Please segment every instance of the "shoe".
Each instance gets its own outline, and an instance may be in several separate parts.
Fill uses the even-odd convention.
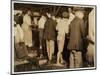
[[[56,66],[62,66],[60,67],[65,66],[63,64],[59,63],[57,63]]]
[[[39,49],[42,49],[42,47],[41,45]]]
[[[62,59],[61,64],[65,65],[67,63],[63,60]]]

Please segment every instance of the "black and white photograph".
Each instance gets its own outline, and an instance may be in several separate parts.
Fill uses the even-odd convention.
[[[64,3],[66,4],[58,3],[48,3],[44,2],[24,1],[17,1],[13,0],[12,2],[11,17],[11,33],[12,37],[11,42],[12,43],[11,47],[11,66],[12,74],[27,73],[32,73],[49,72],[66,71],[81,70],[96,69],[96,6],[94,5],[88,5],[74,4],[70,4]]]

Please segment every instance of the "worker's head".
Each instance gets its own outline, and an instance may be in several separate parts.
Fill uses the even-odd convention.
[[[75,16],[81,19],[83,19],[84,15],[85,14],[81,11],[76,11],[75,14]]]
[[[51,18],[54,20],[56,20],[55,15],[54,13],[51,13]]]
[[[75,7],[73,10],[75,11],[75,16],[81,19],[83,19],[84,15],[84,11],[85,13],[84,8],[79,7]]]
[[[69,16],[68,12],[66,11],[65,10],[62,14],[63,19],[64,18],[68,18]]]
[[[27,12],[28,15],[31,15],[31,11],[29,9]]]
[[[71,13],[72,13],[72,8],[68,8],[68,12]]]

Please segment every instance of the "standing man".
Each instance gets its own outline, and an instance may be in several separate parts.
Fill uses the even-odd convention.
[[[57,65],[60,66],[64,66],[61,64],[63,61],[62,54],[64,46],[65,40],[65,33],[68,34],[69,29],[68,16],[68,12],[63,12],[62,15],[63,18],[58,21],[57,26],[56,28],[58,32],[57,39],[58,47],[57,60]]]
[[[30,14],[31,16],[31,11],[29,9],[24,16],[23,18],[23,22],[22,27],[24,34],[24,41],[26,46],[31,47],[32,47],[32,32],[31,28],[32,22],[31,24],[31,19]]]
[[[39,34],[39,40],[40,46],[39,44],[40,53],[39,51],[40,55],[40,58],[44,57],[43,56],[43,41],[44,31],[44,27],[46,20],[45,14],[44,16],[42,13],[41,17],[38,22]]]
[[[83,19],[84,15],[83,9],[78,7],[79,8],[75,7],[77,8],[74,8],[75,13],[75,17],[71,23],[69,28],[70,38],[69,36],[68,50],[70,50],[70,68],[81,68],[82,66],[82,57],[83,43],[83,39],[85,35],[84,23]]]
[[[45,28],[44,32],[46,41],[47,49],[48,59],[51,63],[52,59],[52,55],[54,54],[55,43],[54,43],[56,39],[56,24],[57,24],[55,20],[55,15],[53,13],[52,15],[47,13],[48,18],[45,24]]]
[[[14,51],[15,55],[14,53],[15,57],[15,61],[17,57],[17,59],[25,59],[26,60],[25,56],[26,58],[28,55],[28,53],[27,48],[26,50],[25,47],[24,47],[23,46],[24,46],[23,41],[23,35],[24,37],[23,31],[20,25],[19,20],[19,16],[15,15],[14,18],[14,46],[15,50]],[[23,47],[25,49],[21,49],[23,48],[22,47]]]

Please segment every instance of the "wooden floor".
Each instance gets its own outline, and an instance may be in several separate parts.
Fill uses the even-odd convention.
[[[51,64],[45,63],[48,61],[45,59],[41,59],[43,60],[36,58],[38,57],[34,57],[37,55],[36,52],[32,51],[34,52],[29,52],[29,56],[32,57],[32,58],[27,61],[23,60],[25,61],[15,61],[14,64],[14,71],[17,72],[33,71],[46,70],[62,69],[68,69],[68,66],[64,65],[66,66],[57,66],[55,62]],[[69,60],[69,53],[67,49],[68,39],[65,39],[65,43],[64,48],[62,55],[63,53],[63,57],[66,61],[67,58],[67,62],[69,62],[68,58]],[[38,48],[34,48],[38,51],[39,43],[39,39],[37,34],[39,32],[36,32],[35,34],[34,32],[35,38],[37,35],[37,38],[34,39],[35,43],[35,47],[36,47]],[[57,55],[57,50],[58,52],[57,47],[57,42],[55,42],[55,53],[53,54]],[[85,56],[84,54],[83,57],[84,62],[82,63],[84,63],[84,67],[88,66],[87,65],[87,62],[85,62],[86,60],[84,56]],[[47,54],[45,48],[46,50],[45,46],[46,47],[45,45],[44,50],[45,55],[44,53],[44,55],[48,56],[46,54]],[[84,51],[84,53],[85,55],[86,51]],[[84,50],[86,50],[85,48]]]
[[[22,72],[35,71],[47,70],[51,70],[64,69],[69,69],[67,65],[68,64],[66,64],[62,66],[58,66],[55,62],[53,63],[49,63],[48,64],[47,59],[40,59],[36,57],[33,56],[33,57],[30,58],[32,59],[28,60],[22,60],[18,61],[20,60],[15,61],[14,70],[16,72]],[[32,56],[32,53],[31,55]]]
[[[53,63],[49,63],[48,64],[47,59],[43,58],[45,59],[39,59],[39,58],[34,56],[34,51],[32,55],[32,53],[28,55],[31,57],[29,60],[16,60],[14,63],[14,70],[15,72],[19,72],[32,71],[46,70],[50,70],[61,69],[67,69],[67,66],[66,65],[60,66],[58,66],[55,62]]]

